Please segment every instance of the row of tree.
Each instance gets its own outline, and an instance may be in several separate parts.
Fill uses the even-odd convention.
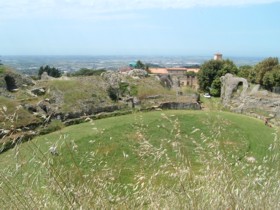
[[[149,68],[149,66],[148,65],[143,63],[142,61],[138,60],[136,63],[135,67],[133,68],[145,70],[149,73],[150,73]]]
[[[202,65],[199,73],[198,74],[198,80],[201,90],[208,92],[214,96],[220,96],[221,84],[220,77],[225,75],[226,73],[230,73],[238,76],[246,78],[250,83],[259,84],[268,90],[272,91],[273,87],[280,86],[280,67],[279,63],[278,58],[268,58],[253,66],[249,66],[247,65],[238,67],[230,60],[211,60],[206,62]]]
[[[60,70],[56,68],[48,66],[49,65],[44,66],[41,66],[38,72],[39,79],[43,73],[43,72],[47,72],[49,76],[51,76],[57,78],[62,76],[62,74]]]
[[[79,70],[72,73],[68,73],[67,76],[87,76],[98,75],[102,75],[100,74],[104,72],[107,71],[103,69],[99,70],[83,68]],[[47,65],[45,66],[41,66],[38,72],[39,79],[43,73],[43,72],[47,72],[49,76],[51,76],[57,78],[62,76],[62,74],[60,70],[54,67],[51,67]]]

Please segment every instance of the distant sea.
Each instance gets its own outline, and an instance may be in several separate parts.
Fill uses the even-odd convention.
[[[185,66],[195,64],[201,65],[206,61],[211,59],[214,57],[206,56],[0,56],[0,59],[2,63],[15,69],[23,73],[28,74],[36,74],[40,66],[47,65],[52,66],[59,69],[63,71],[71,72],[76,71],[82,68],[97,69],[117,70],[124,67],[128,66],[132,62],[140,60],[144,63],[154,64],[163,67],[174,67]],[[229,59],[235,62],[235,64],[239,66],[244,65],[254,65],[264,59],[260,57],[224,57],[224,59]]]

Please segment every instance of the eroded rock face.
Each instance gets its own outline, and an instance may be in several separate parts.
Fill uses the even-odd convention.
[[[124,81],[125,77],[124,75],[117,72],[112,71],[109,71],[102,73],[101,76],[110,86],[115,88],[118,87],[120,82]]]
[[[170,75],[162,75],[158,78],[160,78],[160,83],[165,87],[170,89],[171,87],[172,89],[173,83],[173,82]]]
[[[134,69],[128,72],[128,76],[135,77],[143,78],[147,76],[148,73],[144,70],[140,69]]]
[[[49,76],[47,72],[43,72],[41,76],[41,80],[52,80],[55,78],[50,76]]]
[[[46,88],[44,87],[40,87],[36,88],[33,88],[31,91],[31,93],[37,96],[40,96],[45,94],[46,92]]]
[[[25,86],[34,85],[34,83],[32,79],[30,77],[19,74],[12,72],[8,72],[1,75],[0,76],[0,88],[10,91],[14,91],[14,90]]]
[[[246,79],[239,77],[234,77],[231,73],[230,75],[229,73],[224,76],[222,76],[220,80],[221,80],[222,85],[221,90],[221,97],[222,103],[226,105],[227,104],[229,103],[232,97],[234,91],[235,91],[241,86],[242,86],[242,90],[240,94],[239,95],[240,100],[242,100],[245,98],[247,89],[248,89],[249,85]]]

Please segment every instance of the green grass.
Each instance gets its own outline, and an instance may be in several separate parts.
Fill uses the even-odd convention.
[[[17,128],[19,127],[28,125],[32,123],[36,123],[40,121],[39,120],[22,107],[17,101],[4,97],[0,96],[0,125],[2,129],[10,129]]]
[[[1,155],[1,181],[6,180],[2,186],[3,191],[0,197],[11,202],[30,202],[22,205],[30,208],[36,205],[48,208],[68,208],[82,206],[86,208],[159,208],[163,207],[172,208],[205,208],[210,206],[238,208],[252,207],[257,203],[252,201],[253,197],[265,199],[258,194],[258,190],[263,190],[264,185],[243,185],[249,180],[259,178],[269,179],[269,174],[278,170],[279,160],[274,157],[278,153],[268,149],[279,140],[274,137],[275,130],[264,125],[263,121],[240,115],[223,112],[184,111],[169,111],[142,113],[103,119],[68,127],[56,132],[36,138],[31,142],[25,143]],[[59,156],[52,156],[48,151],[51,145],[57,145]],[[254,157],[257,162],[251,163],[247,162],[247,157]],[[274,189],[269,187],[266,192],[266,197],[270,192],[278,194]],[[33,203],[29,195],[20,196],[24,191],[32,195]],[[14,192],[8,189],[16,186],[18,192]],[[240,198],[247,199],[246,207]],[[267,200],[261,200],[264,204],[269,204]],[[275,180],[270,180],[272,185]]]
[[[85,103],[90,100],[92,105],[96,104],[97,107],[103,100],[103,103],[112,104],[108,96],[107,98],[106,85],[101,80],[99,76],[88,76],[90,77],[76,78],[72,78],[69,80],[57,80],[49,81],[45,84],[50,89],[49,94],[45,97],[52,97],[54,94],[57,100],[57,102],[61,104],[62,111],[69,112],[77,110],[81,110]]]
[[[134,80],[136,81],[131,80],[131,82],[135,83],[137,87],[137,97],[140,99],[144,99],[148,96],[157,95],[176,95],[176,92],[173,90],[169,90],[163,87],[155,78],[151,77],[149,77],[139,80]]]
[[[0,74],[4,73],[5,69],[3,65],[0,65]]]
[[[221,98],[217,97],[206,98],[202,96],[204,95],[202,94],[200,94],[200,98],[202,105],[202,107],[206,110],[215,110],[215,111],[219,110],[223,110],[225,109],[223,105],[221,103]]]

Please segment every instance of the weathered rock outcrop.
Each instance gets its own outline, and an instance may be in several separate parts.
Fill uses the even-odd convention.
[[[31,89],[31,93],[37,96],[40,96],[45,94],[46,92],[46,88],[44,87],[39,87]]]
[[[0,89],[3,89],[0,92],[8,91],[12,92],[22,87],[33,85],[34,85],[34,82],[30,77],[23,75],[10,71],[5,71],[5,72],[0,74]]]
[[[173,83],[172,79],[170,75],[162,75],[158,78],[160,79],[160,83],[165,87],[170,89],[171,87],[172,89]]]
[[[114,71],[109,71],[102,73],[101,76],[109,85],[110,86],[115,88],[119,87],[119,83],[125,80],[125,75],[122,74]]]
[[[41,80],[52,80],[55,78],[50,76],[49,76],[47,72],[43,72],[41,76]]]
[[[134,69],[128,72],[128,76],[141,78],[146,77],[148,73],[144,70],[140,69]]]

